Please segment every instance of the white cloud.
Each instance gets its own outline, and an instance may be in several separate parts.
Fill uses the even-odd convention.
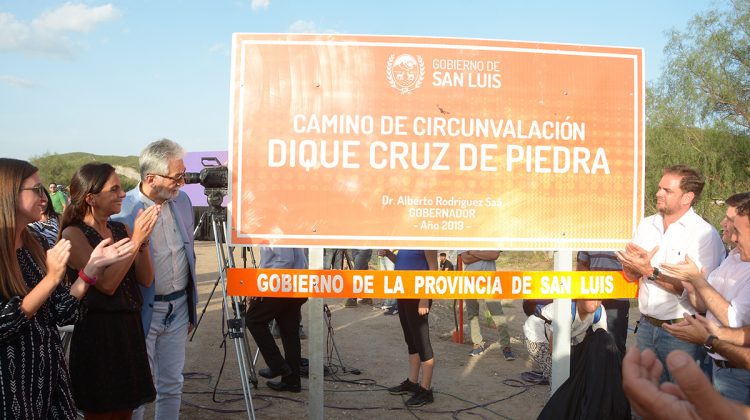
[[[0,49],[14,49],[26,42],[31,35],[28,25],[21,23],[11,13],[0,13]]]
[[[311,21],[307,20],[298,20],[294,22],[289,26],[289,33],[313,33],[318,32],[315,23]]]
[[[41,31],[66,32],[88,32],[98,24],[112,20],[120,16],[119,11],[111,4],[95,7],[89,7],[83,4],[66,3],[55,9],[49,11],[45,11],[37,18],[32,21],[32,27]]]
[[[268,9],[270,2],[270,0],[252,0],[251,4],[252,10],[267,9]]]
[[[113,20],[120,16],[120,12],[111,4],[93,7],[84,4],[66,3],[54,9],[46,10],[30,22],[22,22],[10,13],[0,13],[0,51],[16,51],[31,54],[42,54],[60,56],[67,56],[73,48],[73,43],[67,35],[73,33],[83,33],[91,31],[99,24]]]
[[[214,54],[219,54],[227,56],[229,56],[229,49],[227,45],[223,43],[216,43],[209,48],[209,53]]]
[[[16,87],[27,89],[34,87],[34,83],[32,81],[14,76],[8,75],[0,75],[0,82],[3,82],[11,86]]]

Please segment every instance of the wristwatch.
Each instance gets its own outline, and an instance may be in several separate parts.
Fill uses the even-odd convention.
[[[714,341],[718,339],[718,337],[714,335],[709,335],[704,344],[703,345],[705,349],[708,353],[715,353],[713,347],[713,345]]]
[[[647,279],[652,281],[656,281],[660,273],[660,270],[657,268],[659,267],[652,267],[653,271],[652,275],[648,276]]]

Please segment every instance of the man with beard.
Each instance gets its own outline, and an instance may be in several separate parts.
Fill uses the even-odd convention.
[[[662,328],[663,324],[679,323],[684,313],[694,314],[696,309],[689,303],[688,294],[680,280],[665,275],[657,269],[661,263],[684,263],[687,254],[697,266],[709,273],[719,266],[725,255],[725,250],[717,231],[700,216],[695,213],[692,206],[699,198],[705,184],[703,176],[696,170],[683,165],[665,168],[656,193],[658,213],[644,219],[638,226],[634,240],[618,253],[625,277],[631,281],[640,280],[638,301],[641,317],[636,328],[637,345],[642,350],[651,349],[665,367],[667,355],[674,350],[683,350],[696,360],[700,358],[700,346],[677,339]],[[660,381],[671,380],[671,375],[665,370]]]
[[[749,250],[750,236],[745,232],[736,232],[735,220],[742,226],[748,217],[739,216],[738,207],[750,208],[750,193],[741,193],[730,196],[725,202],[727,206],[726,216],[721,223],[724,233],[721,239],[731,247],[736,246],[718,268],[711,273],[701,272],[688,255],[687,264],[662,264],[661,272],[681,280],[688,290],[688,295],[693,306],[700,312],[706,312],[707,322],[718,323],[724,327],[738,328],[750,325],[750,253],[742,254],[742,249]],[[750,371],[734,364],[722,355],[712,351],[708,353],[714,387],[725,397],[750,405]],[[668,331],[678,338],[711,348],[713,339],[708,335],[700,341],[682,333],[682,328],[687,327],[687,321],[680,324],[664,326]],[[737,238],[744,239],[741,244],[736,243]]]
[[[155,205],[161,205],[161,212],[150,238],[143,246],[150,246],[154,275],[154,280],[149,288],[140,287],[143,297],[142,318],[152,375],[157,394],[155,405],[155,419],[175,419],[179,417],[183,379],[182,372],[185,360],[185,349],[188,333],[195,326],[197,297],[193,232],[193,214],[192,205],[186,193],[180,190],[185,181],[184,149],[176,143],[166,138],[147,145],[139,159],[141,181],[137,187],[128,192],[122,204],[122,211],[112,218],[127,224],[132,231],[135,218],[142,210]],[[142,419],[144,406],[134,411],[134,418]]]

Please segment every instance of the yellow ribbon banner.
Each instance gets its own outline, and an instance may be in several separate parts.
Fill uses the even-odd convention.
[[[638,283],[626,281],[621,271],[535,271],[531,272],[509,271],[482,272],[478,271],[403,271],[250,269],[234,268],[228,270],[227,291],[229,295],[262,297],[377,298],[488,299],[534,299],[577,298],[606,299],[613,298],[632,298],[637,296]]]

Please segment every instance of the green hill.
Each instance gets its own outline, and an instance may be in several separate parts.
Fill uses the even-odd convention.
[[[97,155],[81,152],[73,152],[62,154],[47,154],[31,158],[30,161],[39,168],[42,181],[45,185],[53,183],[68,185],[72,176],[79,167],[87,163],[94,162],[103,162],[108,163],[116,168],[123,188],[128,190],[136,186],[139,180],[138,171],[138,156],[115,156]]]

